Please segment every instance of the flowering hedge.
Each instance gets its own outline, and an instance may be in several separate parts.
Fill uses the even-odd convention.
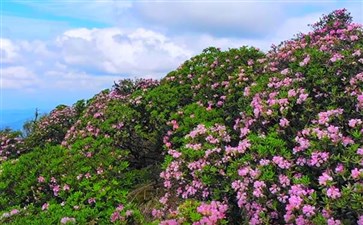
[[[363,224],[363,100],[363,37],[360,25],[352,24],[349,16],[345,10],[336,10],[313,26],[314,30],[307,34],[300,34],[297,38],[275,47],[262,58],[249,60],[241,66],[239,74],[230,73],[231,80],[239,79],[242,84],[238,88],[243,90],[243,100],[237,100],[238,104],[232,112],[216,114],[225,120],[216,124],[207,119],[191,127],[187,122],[191,116],[195,120],[219,110],[219,107],[228,107],[228,94],[237,92],[236,86],[229,86],[230,80],[222,80],[213,84],[214,88],[227,96],[204,96],[208,104],[199,104],[205,108],[203,115],[191,113],[187,110],[179,110],[180,116],[170,121],[170,128],[163,140],[168,153],[165,162],[165,170],[161,173],[167,193],[160,200],[162,206],[159,216],[172,217],[183,221],[184,217],[174,199],[197,199],[202,202],[219,201],[228,206],[227,215],[229,221],[238,221],[243,224]],[[209,68],[222,67],[226,70],[225,64],[212,63]],[[263,63],[262,72],[254,71],[262,67],[255,63]],[[233,58],[226,58],[224,62],[233,62]],[[168,218],[162,223],[173,224]],[[229,124],[231,117],[235,120],[233,124]],[[202,224],[217,224],[206,222]]]

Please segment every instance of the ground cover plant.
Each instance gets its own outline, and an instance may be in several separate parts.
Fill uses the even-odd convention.
[[[276,46],[266,53],[254,47],[243,47],[226,51],[211,47],[187,61],[159,81],[146,79],[124,80],[115,83],[110,90],[105,90],[86,101],[80,100],[72,106],[61,105],[49,114],[28,123],[26,135],[16,131],[6,130],[0,132],[0,222],[11,224],[179,224],[206,225],[229,224],[363,224],[363,31],[361,25],[353,23],[348,11],[342,9],[323,16],[307,34],[301,34]]]

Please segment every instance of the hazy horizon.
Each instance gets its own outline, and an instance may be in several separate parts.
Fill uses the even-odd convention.
[[[0,117],[0,130],[6,128],[10,128],[14,130],[21,130],[25,121],[31,120],[35,118],[35,114],[36,108],[28,108],[26,109],[6,109],[2,110]],[[52,110],[50,109],[42,109],[38,108],[40,114],[48,113]]]

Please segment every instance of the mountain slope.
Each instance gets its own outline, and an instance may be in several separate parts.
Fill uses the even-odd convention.
[[[0,209],[2,222],[17,224],[48,224],[67,223],[90,224],[300,224],[363,224],[363,37],[361,25],[353,24],[346,10],[336,10],[312,26],[313,32],[303,34],[272,48],[266,55],[253,47],[221,51],[216,48],[209,48],[187,61],[160,81],[146,80],[123,80],[87,101],[79,101],[71,107],[60,106],[33,124],[28,124],[29,135],[23,138],[17,133],[2,131],[0,178]]]

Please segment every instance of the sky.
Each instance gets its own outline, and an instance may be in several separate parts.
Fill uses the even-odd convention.
[[[0,0],[1,11],[0,20],[1,25],[0,46],[1,59],[0,64],[0,118],[5,110],[36,109],[34,108],[51,109],[60,104],[72,104],[80,99],[87,99],[104,89],[112,86],[113,82],[125,78],[152,78],[159,79],[178,67],[184,61],[208,47],[213,46],[224,49],[241,47],[245,45],[257,47],[264,51],[268,50],[272,44],[278,44],[282,41],[292,38],[294,34],[311,30],[307,25],[318,21],[319,17],[336,9],[345,8],[352,14],[355,23],[363,23],[363,2],[350,0],[328,1],[301,1],[297,0],[285,1],[262,0],[258,1],[228,0],[193,1],[189,0],[148,1],[144,0],[126,1],[106,1],[86,0],[82,1],[60,0]]]

